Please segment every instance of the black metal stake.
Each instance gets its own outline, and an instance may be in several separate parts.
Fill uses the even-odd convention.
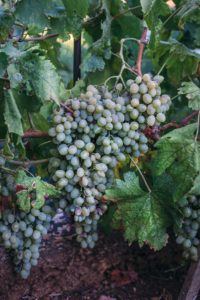
[[[81,76],[80,66],[81,62],[81,36],[79,39],[75,39],[74,37],[74,56],[73,69],[73,73],[74,77],[73,80],[74,86],[76,82]]]

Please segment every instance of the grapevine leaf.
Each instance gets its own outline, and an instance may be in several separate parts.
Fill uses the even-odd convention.
[[[20,88],[21,84],[22,84],[23,78],[21,74],[20,74],[18,69],[16,65],[17,64],[12,63],[10,64],[9,65],[7,69],[8,75],[8,77],[10,81],[10,86],[12,89],[19,88]]]
[[[31,33],[39,33],[45,29],[50,27],[49,20],[47,16],[45,14],[45,10],[48,10],[48,7],[51,6],[51,0],[42,0],[44,1],[36,0],[22,0],[22,1],[16,3],[16,9],[15,14],[17,19],[24,24],[31,28]]]
[[[105,12],[106,13],[106,17],[105,21],[101,24],[102,34],[101,38],[94,42],[92,50],[96,55],[102,55],[105,59],[109,59],[111,56],[111,28],[112,18],[110,14],[109,3],[109,1],[107,0],[102,0],[102,8]]]
[[[51,19],[51,24],[52,30],[51,32],[55,33],[59,33],[59,38],[61,38],[65,40],[67,40],[70,38],[70,34],[74,34],[72,35],[76,38],[79,38],[81,33],[82,25],[82,20],[80,17],[76,16],[72,17],[68,16],[62,16],[60,17]]]
[[[180,20],[179,24],[180,26],[184,24],[187,21],[191,22],[194,21],[198,23],[199,23],[200,13],[199,0],[184,0],[184,6],[183,4],[177,15],[178,16]]]
[[[31,207],[30,204],[30,200],[29,191],[27,190],[22,190],[16,193],[17,197],[17,204],[19,205],[20,209],[21,209],[26,212],[29,212]]]
[[[36,129],[40,130],[44,132],[47,132],[48,130],[51,126],[50,122],[39,112],[37,113],[33,113],[31,114],[33,122],[36,128]]]
[[[13,95],[12,90],[9,90],[4,92],[5,100],[5,105],[4,114],[5,122],[8,128],[10,134],[11,133],[16,133],[16,134],[21,136],[23,135],[23,131],[21,115],[17,106]]]
[[[157,250],[161,249],[167,241],[166,227],[170,224],[171,217],[169,210],[165,207],[169,205],[170,199],[168,196],[167,199],[160,191],[158,185],[155,191],[153,189],[150,193],[142,190],[139,184],[139,178],[132,172],[128,172],[124,174],[124,180],[116,179],[116,184],[106,191],[106,199],[118,199],[118,209],[115,214],[115,218],[121,221],[122,224],[125,228],[125,237],[130,243],[137,239],[141,247],[145,242],[150,244],[149,245]],[[164,184],[160,184],[162,188]],[[164,201],[165,205],[162,205]]]
[[[25,158],[26,156],[26,150],[24,144],[22,140],[22,137],[16,134],[13,134],[12,136],[12,140],[15,146],[15,149],[18,150],[19,156],[19,158]]]
[[[3,77],[5,73],[6,69],[8,65],[8,57],[4,52],[0,52],[0,76],[1,76]]]
[[[190,194],[195,195],[200,195],[200,173],[195,179],[193,183],[193,185],[190,191],[189,192]]]
[[[189,100],[188,102],[188,106],[194,110],[200,110],[200,89],[195,83],[191,81],[192,82],[183,82],[181,87],[177,90],[179,91],[178,94],[186,94],[187,99]]]
[[[23,65],[21,67],[21,72],[24,77],[26,81],[31,87],[38,97],[42,99],[42,101],[53,99],[58,105],[59,103],[59,98],[60,88],[59,90],[60,79],[53,64],[48,60],[47,60],[42,56],[31,55],[29,58],[28,56],[26,61],[23,61]]]
[[[20,170],[17,175],[16,178],[16,185],[18,204],[22,210],[26,211],[27,212],[30,210],[31,206],[38,209],[42,207],[45,201],[45,197],[48,196],[56,196],[60,195],[60,191],[56,190],[56,188],[50,184],[47,183],[41,180],[41,177],[37,176],[38,177],[31,177],[27,176],[25,172]],[[31,191],[35,191],[36,195],[36,200],[32,203],[30,203],[31,200],[29,195]]]
[[[0,7],[0,40],[2,39],[6,39],[8,35],[8,34],[13,22],[13,18],[9,11],[5,7],[1,6]]]
[[[140,38],[142,33],[142,30],[140,24],[140,19],[133,15],[128,16],[122,15],[113,20],[112,25],[112,33],[118,37],[120,40],[120,38],[129,37]]]
[[[84,18],[86,15],[88,11],[89,5],[88,0],[63,0],[63,3],[66,9],[68,15],[70,16],[74,16],[76,14],[81,17]]]
[[[85,60],[82,66],[82,71],[85,72],[94,72],[98,70],[98,71],[102,71],[104,69],[105,63],[102,57],[97,55],[91,55],[90,57]]]
[[[3,151],[3,155],[8,158],[11,159],[13,159],[14,155],[11,150],[9,144],[9,136],[8,131],[6,135],[5,142]]]
[[[194,137],[194,133],[197,127],[197,123],[189,125],[182,128],[176,129],[165,135],[156,143],[156,147],[158,148],[158,152],[155,161],[153,170],[154,176],[158,176],[166,171],[172,178],[174,183],[174,200],[175,202],[182,198],[191,188],[193,183],[193,179],[200,170],[200,145],[195,141]]]

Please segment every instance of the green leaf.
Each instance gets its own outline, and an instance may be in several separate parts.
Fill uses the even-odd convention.
[[[38,177],[31,177],[27,176],[25,172],[20,170],[17,175],[16,178],[16,184],[18,192],[16,193],[17,197],[17,202],[21,209],[27,212],[30,210],[31,206],[37,209],[39,209],[44,205],[46,196],[56,196],[60,195],[61,192],[57,190],[56,189],[55,187],[41,180],[41,177],[37,176]],[[36,199],[34,202],[30,203],[30,192],[32,192],[33,190],[36,194]]]
[[[19,73],[18,66],[16,64],[12,63],[10,64],[9,65],[7,69],[8,75],[8,77],[10,81],[10,87],[13,89],[18,88],[22,85],[23,79],[22,75]]]
[[[51,0],[42,0],[44,1],[36,0],[21,0],[23,1],[18,1],[16,5],[15,15],[18,20],[29,28],[31,28],[31,33],[39,33],[45,29],[50,27],[49,19],[48,18],[45,14],[45,10],[48,10],[48,7],[51,6]]]
[[[14,155],[10,148],[9,143],[9,136],[8,132],[7,132],[5,140],[4,148],[3,151],[3,155],[8,158],[11,159],[13,159]]]
[[[76,14],[81,17],[84,18],[86,15],[88,11],[89,5],[88,0],[63,0],[63,3],[66,9],[68,15],[70,16],[74,16]]]
[[[4,91],[5,101],[4,116],[5,120],[5,124],[7,125],[9,133],[15,133],[18,135],[22,136],[23,134],[22,120],[21,115],[15,101],[12,90],[6,90],[8,91]]]
[[[112,33],[120,39],[127,37],[141,38],[142,31],[140,21],[137,17],[132,15],[128,16],[123,15],[116,18],[112,21]]]
[[[171,200],[169,196],[167,199],[160,191],[158,193],[159,188],[157,184],[156,190],[149,193],[142,190],[139,184],[139,178],[133,172],[129,172],[124,175],[124,180],[116,180],[116,184],[106,191],[106,199],[118,199],[118,209],[115,214],[115,218],[121,221],[121,223],[125,228],[125,237],[130,242],[137,240],[141,246],[146,243],[157,250],[161,249],[166,244],[167,240],[166,228],[172,221],[169,208],[168,207]],[[163,188],[163,183],[159,185]],[[165,205],[162,205],[164,201]]]
[[[111,55],[111,28],[112,18],[110,14],[109,3],[109,1],[107,0],[102,0],[102,10],[104,10],[106,14],[106,18],[104,22],[102,23],[101,24],[102,34],[101,38],[94,42],[92,50],[93,53],[97,55],[101,55],[106,59],[110,59]]]
[[[197,127],[197,123],[189,125],[179,129],[176,129],[165,135],[154,145],[158,148],[158,152],[155,160],[153,173],[155,177],[160,175],[165,172],[171,176],[173,180],[174,184],[174,201],[176,202],[182,198],[191,188],[193,184],[193,180],[196,176],[200,169],[200,144],[195,141],[194,137],[194,133]]]
[[[13,18],[10,12],[5,7],[1,6],[0,7],[0,40],[5,39],[7,38],[9,31],[11,28],[13,22]]]
[[[193,183],[193,185],[190,191],[189,190],[189,194],[195,195],[199,196],[197,195],[200,195],[200,173],[195,179]]]
[[[20,191],[16,193],[17,197],[17,204],[19,205],[20,209],[21,209],[26,212],[29,212],[31,207],[30,202],[30,198],[29,191],[27,190],[23,190],[21,191]]]
[[[60,83],[60,79],[57,72],[55,67],[50,61],[45,59],[43,56],[39,56],[39,57],[33,54],[31,54],[31,56],[26,58],[28,59],[22,61],[21,66],[21,72],[27,84],[29,84],[32,89],[39,98],[43,101],[53,99],[58,105],[59,103],[59,97],[60,89],[59,87]]]
[[[102,57],[97,55],[92,55],[84,61],[82,65],[82,71],[85,72],[94,72],[98,70],[98,71],[102,71],[104,69],[105,63]]]
[[[178,90],[178,94],[186,94],[187,99],[189,100],[188,102],[188,106],[194,110],[200,110],[200,89],[194,82],[190,81],[191,82],[183,82],[181,87]]]
[[[8,57],[4,52],[0,52],[0,76],[3,77],[6,71],[6,69],[8,65]]]
[[[184,0],[183,3],[183,4],[177,15],[178,16],[180,21],[179,20],[179,25],[182,26],[183,26],[184,23],[186,23],[186,21],[192,22],[193,21],[197,23],[200,23],[199,18],[200,20],[200,11],[199,0]]]

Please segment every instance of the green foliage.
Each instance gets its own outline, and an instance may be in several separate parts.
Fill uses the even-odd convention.
[[[154,167],[154,176],[158,176],[166,172],[172,177],[174,184],[174,190],[173,197],[175,202],[182,198],[192,187],[194,178],[195,178],[200,170],[200,143],[194,139],[194,133],[197,128],[197,123],[189,125],[179,129],[176,129],[165,135],[154,145],[158,148],[158,152],[155,160]]]
[[[192,82],[183,82],[178,90],[179,90],[179,94],[185,94],[188,100],[188,106],[194,110],[200,110],[200,89],[195,83],[191,81]]]
[[[70,16],[74,16],[75,13],[79,16],[83,18],[85,17],[88,11],[89,5],[88,1],[86,0],[63,0],[63,3],[67,11],[67,14]]]
[[[9,133],[15,133],[21,136],[23,133],[22,120],[21,115],[17,106],[13,95],[12,90],[9,90],[4,92],[5,98],[5,104],[4,102],[5,109],[4,113],[5,123],[7,125]]]
[[[46,196],[50,196],[54,197],[60,195],[60,191],[56,190],[54,186],[41,180],[41,177],[37,176],[38,177],[33,177],[27,176],[25,172],[23,171],[19,171],[16,177],[16,182],[17,190],[20,190],[16,192],[17,198],[17,202],[20,208],[26,212],[29,212],[30,208],[33,207],[37,209],[41,208],[44,205]],[[34,202],[30,203],[30,193],[35,191],[36,195],[36,199]]]
[[[8,35],[11,25],[12,27],[13,19],[12,15],[9,11],[9,10],[2,6],[0,6],[0,40],[2,39],[6,39]]]
[[[170,191],[170,189],[165,189],[169,180],[166,176],[157,180],[151,192],[145,191],[140,187],[139,179],[134,172],[129,172],[124,174],[123,180],[117,179],[115,185],[109,190],[107,190],[106,195],[107,199],[118,199],[118,209],[115,214],[115,218],[125,227],[125,238],[130,242],[137,240],[141,246],[145,243],[147,243],[152,247],[157,250],[161,249],[167,242],[166,228],[174,221],[169,210],[173,209],[173,203]]]

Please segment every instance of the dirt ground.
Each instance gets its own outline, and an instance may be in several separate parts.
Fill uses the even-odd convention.
[[[32,268],[31,275],[27,280],[23,280],[13,273],[11,259],[6,250],[0,247],[0,300],[19,300],[23,299],[30,300],[83,300],[130,300],[176,300],[185,277],[188,266],[184,262],[181,257],[181,249],[177,246],[172,237],[166,247],[158,252],[151,251],[147,245],[140,249],[136,243],[130,246],[124,241],[122,232],[116,231],[109,234],[100,233],[100,237],[95,248],[91,250],[87,250],[81,249],[75,240],[74,234],[70,229],[68,225],[63,225],[63,215],[52,227],[51,231],[48,235],[44,237],[41,249],[41,254],[38,265]]]

